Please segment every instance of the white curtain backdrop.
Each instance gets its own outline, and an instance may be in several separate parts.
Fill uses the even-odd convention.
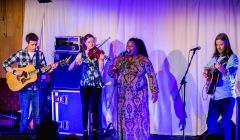
[[[112,56],[117,55],[125,49],[127,40],[131,37],[137,37],[143,39],[147,47],[147,51],[154,66],[160,88],[159,99],[154,105],[149,98],[149,106],[151,118],[151,133],[165,135],[182,135],[179,127],[185,114],[182,109],[183,107],[183,91],[178,94],[179,85],[186,70],[189,59],[189,49],[200,46],[201,50],[197,51],[186,78],[186,130],[185,128],[186,135],[200,135],[207,129],[205,124],[208,108],[209,97],[202,91],[205,81],[202,75],[203,68],[209,60],[213,52],[214,46],[214,39],[218,33],[223,32],[228,34],[234,52],[239,56],[240,34],[240,0],[53,0],[49,3],[40,3],[36,0],[26,0],[25,8],[23,48],[26,46],[25,39],[25,35],[30,32],[35,32],[40,38],[40,48],[45,54],[48,64],[53,63],[54,55],[55,36],[83,36],[88,33],[91,33],[97,37],[97,43],[100,43],[109,37],[112,37],[102,47],[106,54]],[[103,118],[102,116],[103,127],[106,127],[111,121],[116,127],[116,97],[114,98],[111,108],[107,109],[106,104],[112,91],[113,86],[112,84],[113,80],[107,75],[106,71],[111,62],[106,62],[104,75],[104,79],[107,84],[102,95],[102,100]],[[236,121],[236,113],[234,112],[233,120]]]

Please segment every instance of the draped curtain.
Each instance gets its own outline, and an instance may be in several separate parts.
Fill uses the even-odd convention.
[[[53,0],[49,3],[40,3],[36,0],[26,0],[25,7],[23,43],[21,47],[26,48],[25,35],[30,32],[35,32],[40,38],[40,48],[45,54],[48,64],[52,63],[54,59],[55,36],[83,36],[88,33],[95,35],[97,39],[97,43],[101,43],[109,37],[111,38],[101,47],[112,59],[125,49],[127,40],[132,37],[142,38],[145,43],[151,61],[154,67],[160,89],[158,101],[154,105],[149,97],[150,120],[151,133],[165,135],[182,135],[179,125],[183,124],[183,120],[186,116],[186,124],[185,133],[188,135],[201,135],[206,129],[206,118],[208,110],[208,104],[210,97],[205,94],[204,89],[205,80],[202,75],[203,69],[213,53],[214,47],[214,40],[217,34],[221,32],[227,33],[230,39],[233,51],[238,55],[240,54],[238,47],[240,44],[240,0]],[[116,128],[116,93],[112,99],[111,98],[113,87],[113,80],[108,76],[106,72],[112,61],[105,63],[103,77],[106,84],[103,91],[102,98],[102,127],[106,127],[110,122]],[[186,107],[184,113],[183,106],[184,96],[183,91],[184,87],[178,92],[182,78],[184,75],[193,52],[188,50],[197,46],[201,46],[201,50],[197,51],[194,56],[186,78],[186,90],[185,95]],[[112,101],[110,109],[105,106],[111,99]],[[236,112],[234,112],[233,121],[236,122]]]

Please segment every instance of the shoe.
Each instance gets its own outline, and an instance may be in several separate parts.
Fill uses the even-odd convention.
[[[98,140],[98,136],[97,131],[92,131],[92,140]]]
[[[83,136],[83,140],[88,140],[88,131],[86,131],[84,130]]]

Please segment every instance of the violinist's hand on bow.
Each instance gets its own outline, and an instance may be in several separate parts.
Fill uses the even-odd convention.
[[[79,53],[76,57],[75,62],[77,65],[81,65],[82,64],[82,60],[81,53]]]
[[[100,58],[100,60],[104,60],[105,58],[104,54],[100,54],[99,60]]]
[[[117,74],[118,69],[112,64],[111,66],[110,64],[110,69],[112,72],[113,70],[115,74],[114,74],[113,78],[116,79],[118,78],[118,72]]]

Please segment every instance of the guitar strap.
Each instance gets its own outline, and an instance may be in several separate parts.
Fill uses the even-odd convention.
[[[40,66],[39,55],[39,51],[37,48],[36,52],[35,57],[36,55],[36,67],[35,65],[36,69],[39,69],[39,74],[38,72],[37,76],[38,77],[36,83],[37,87],[41,88],[41,71]]]

